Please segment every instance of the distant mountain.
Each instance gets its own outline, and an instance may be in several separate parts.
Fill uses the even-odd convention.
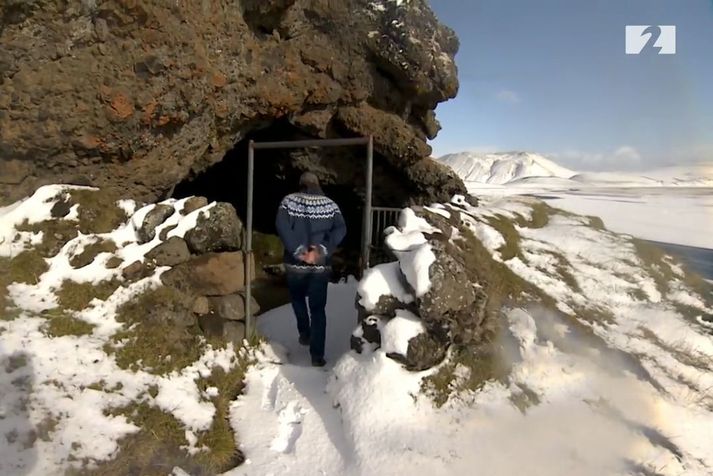
[[[543,156],[535,153],[521,152],[507,152],[487,153],[463,152],[443,156],[437,160],[449,166],[466,182],[470,182],[495,185],[501,185],[533,177],[547,177],[569,179],[577,173],[561,166]]]
[[[506,185],[510,188],[543,188],[547,189],[562,188],[606,187],[713,187],[713,164],[694,164],[661,168],[645,172],[577,172],[561,166],[540,154],[525,152],[500,152],[492,153],[462,152],[443,156],[437,160],[453,168],[469,189],[491,188]]]

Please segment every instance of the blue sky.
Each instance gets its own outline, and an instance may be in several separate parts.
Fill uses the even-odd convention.
[[[455,30],[462,43],[456,61],[459,68],[460,90],[457,98],[438,106],[437,115],[443,128],[432,144],[435,156],[465,150],[527,150],[553,155],[561,164],[585,170],[632,170],[705,160],[713,162],[713,0],[430,0],[431,6],[441,21]],[[676,25],[676,55],[658,55],[656,49],[648,47],[639,55],[625,55],[625,25]]]

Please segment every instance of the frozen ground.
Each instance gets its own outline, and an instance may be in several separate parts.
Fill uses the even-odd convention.
[[[356,326],[354,303],[358,286],[355,281],[329,286],[327,368],[310,367],[307,349],[298,345],[292,310],[287,305],[260,316],[258,323],[267,340],[246,378],[246,392],[231,405],[230,419],[248,461],[229,475],[400,475],[405,474],[510,476],[514,474],[553,476],[608,475],[703,476],[713,474],[713,342],[710,325],[713,309],[686,283],[679,267],[667,257],[656,267],[666,266],[671,275],[665,283],[657,281],[626,237],[592,228],[586,218],[556,213],[540,229],[516,225],[521,255],[505,259],[500,247],[508,239],[494,225],[493,216],[528,221],[537,202],[527,197],[485,198],[480,207],[472,208],[461,198],[429,209],[443,216],[457,211],[497,261],[553,297],[562,316],[537,307],[504,309],[502,320],[505,330],[500,358],[512,367],[506,379],[488,381],[476,389],[456,389],[469,370],[458,366],[453,396],[440,408],[421,392],[421,379],[430,372],[408,372],[381,349],[366,348],[361,355],[348,350],[349,335]],[[73,318],[95,326],[85,335],[52,336],[44,330],[48,317],[41,312],[56,307],[55,287],[65,278],[93,282],[118,273],[103,266],[108,256],[102,253],[82,271],[72,269],[66,262],[97,236],[80,235],[61,249],[35,284],[11,284],[8,291],[20,309],[10,321],[0,321],[0,467],[0,474],[61,474],[70,468],[115,457],[121,437],[139,430],[123,416],[105,412],[139,401],[171,413],[186,430],[187,451],[199,452],[194,436],[209,425],[215,412],[209,391],[202,392],[196,383],[216,366],[226,369],[236,364],[237,351],[207,349],[194,364],[165,375],[121,369],[104,345],[124,325],[116,319],[116,307],[157,282],[157,274],[118,290],[105,301],[94,299],[87,309],[71,313]],[[400,267],[416,290],[427,290],[431,283],[422,274],[434,257],[420,232],[430,226],[408,210],[388,239],[400,250]],[[33,199],[0,211],[0,233],[9,238],[0,254],[10,257],[38,241],[38,236],[13,232],[20,221],[45,219],[61,188],[42,189]],[[119,254],[139,259],[151,247],[136,243],[136,227],[148,210],[127,202],[122,205],[134,217],[107,235],[122,244]],[[405,312],[384,327],[388,349],[403,349],[419,325]],[[176,233],[183,233],[195,223],[195,215],[175,216]],[[382,275],[385,292],[399,292],[388,264]],[[167,201],[179,210],[182,201]],[[173,475],[187,474],[175,467]]]
[[[567,319],[538,308],[505,310],[504,324],[508,330],[501,358],[513,365],[505,381],[488,381],[481,389],[458,392],[440,409],[420,392],[420,381],[429,372],[411,373],[387,357],[383,348],[356,354],[346,347],[354,323],[355,282],[331,286],[328,305],[329,365],[324,369],[309,368],[306,349],[298,345],[292,311],[288,305],[261,316],[259,325],[270,343],[248,376],[246,394],[236,400],[231,417],[249,461],[229,474],[298,475],[304,474],[387,475],[416,474],[509,476],[513,474],[538,475],[710,475],[713,470],[713,403],[711,399],[713,343],[705,320],[692,321],[678,313],[674,304],[687,302],[705,316],[713,312],[677,278],[672,281],[670,291],[663,293],[642,266],[627,238],[590,228],[586,219],[556,214],[543,229],[517,228],[522,237],[523,258],[508,259],[507,266],[554,297]],[[529,216],[532,202],[526,198],[487,199],[481,208],[471,209],[460,199],[455,206],[468,209],[468,222],[498,260],[503,237],[488,224],[488,216]],[[398,293],[399,286],[389,282],[393,265],[385,265],[377,280]],[[611,314],[600,322],[588,316],[588,309]],[[411,333],[406,326],[389,340],[406,339]],[[575,284],[556,271],[563,261]],[[436,209],[447,214],[451,205]]]
[[[469,193],[478,196],[530,195],[540,197],[553,206],[575,213],[600,216],[609,229],[653,241],[713,249],[713,164],[704,164],[667,167],[641,173],[615,172],[579,173],[562,167],[541,155],[529,153],[502,153],[484,154],[465,152],[443,157],[439,160],[451,166],[464,181]]]
[[[609,188],[603,187],[583,189],[557,189],[545,190],[534,188],[480,188],[471,184],[469,191],[476,196],[495,196],[525,194],[541,198],[551,205],[575,213],[601,217],[607,229],[649,240],[703,248],[713,249],[713,188],[693,188],[671,187],[645,188]]]

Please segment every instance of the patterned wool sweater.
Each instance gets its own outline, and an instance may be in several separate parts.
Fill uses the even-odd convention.
[[[317,190],[295,193],[285,196],[279,207],[276,220],[276,227],[285,249],[284,260],[288,272],[323,272],[330,270],[331,256],[335,249],[344,238],[346,234],[346,226],[340,210],[337,204]],[[311,247],[315,247],[318,251],[321,258],[318,263],[311,265],[302,261],[297,257]]]

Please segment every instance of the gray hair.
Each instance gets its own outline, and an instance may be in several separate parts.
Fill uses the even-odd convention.
[[[319,179],[314,173],[310,172],[304,172],[300,177],[299,184],[300,188],[311,188],[320,187]]]

